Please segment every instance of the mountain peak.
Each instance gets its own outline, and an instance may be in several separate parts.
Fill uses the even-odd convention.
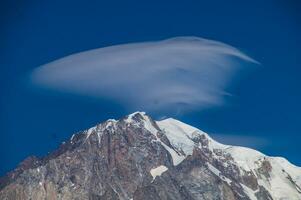
[[[270,157],[252,149],[221,144],[212,139],[208,134],[194,127],[172,118],[168,118],[160,121],[155,121],[144,112],[134,112],[119,120],[108,120],[96,126],[72,136],[69,142],[64,143],[58,150],[42,159],[36,159],[23,167],[18,168],[0,180],[0,199],[135,199],[190,199],[194,200],[201,199],[224,199],[229,200],[236,199],[241,200],[282,199],[301,200],[301,168],[291,165],[286,159]]]
[[[137,111],[135,112],[130,114],[125,117],[125,121],[129,123],[133,122],[131,121],[147,120],[149,118],[146,114],[145,112]]]

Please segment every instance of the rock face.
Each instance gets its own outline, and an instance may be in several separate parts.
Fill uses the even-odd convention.
[[[108,200],[112,199],[157,200],[180,200],[184,199],[191,200],[201,199],[208,200],[272,200],[283,199],[296,200],[301,199],[301,168],[294,166],[282,158],[269,157],[251,149],[220,144],[212,139],[205,133],[195,128],[174,119],[167,119],[160,121],[155,121],[142,112],[137,112],[118,120],[109,120],[85,131],[73,135],[69,141],[61,145],[59,149],[46,157],[39,159],[35,157],[31,157],[22,162],[19,167],[0,180],[0,200],[10,200],[45,199],[49,200],[64,199],[101,199]]]

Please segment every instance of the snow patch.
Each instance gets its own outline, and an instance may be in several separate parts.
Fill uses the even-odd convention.
[[[251,171],[258,168],[260,166],[257,164],[261,163],[259,161],[265,157],[265,155],[255,150],[243,147],[237,147],[233,146],[224,150],[228,153],[230,153],[234,160],[238,165],[239,166],[246,171]]]
[[[86,136],[87,134],[86,139],[88,139],[89,138],[92,133],[93,133],[96,128],[97,127],[93,127],[91,128],[86,131]]]
[[[220,175],[221,172],[216,168],[214,166],[207,162],[208,169],[212,172],[217,176],[221,176]]]
[[[301,167],[298,167],[292,164],[287,160],[285,158],[279,157],[273,157],[273,162],[274,162],[281,166],[285,172],[289,174],[292,179],[296,184],[300,189],[301,187]]]
[[[202,135],[205,135],[209,142],[209,146],[208,148],[212,151],[217,148],[222,149],[224,149],[228,147],[227,145],[224,145],[217,142],[212,139],[204,132],[196,128],[179,121],[171,118],[170,118],[155,122],[164,133],[172,145],[177,151],[178,152],[183,152],[182,155],[178,155],[178,153],[173,153],[172,157],[177,160],[177,164],[178,164],[184,160],[188,155],[192,155],[193,151],[194,148],[199,146],[201,144],[197,144],[192,140]]]
[[[166,120],[158,121],[157,123],[161,130],[163,130],[168,139],[174,148],[176,148],[179,152],[183,151],[185,157],[192,154],[195,145],[194,143],[189,136],[189,132],[194,132],[196,130],[192,128],[187,126],[179,126],[179,124],[174,122],[174,120],[168,119]]]
[[[228,185],[230,185],[232,181],[228,178],[223,175],[222,174],[219,170],[209,163],[207,162],[208,169],[212,172],[222,180],[228,183]]]
[[[255,196],[256,191],[254,191],[243,184],[240,184],[243,188],[244,191],[248,196],[251,200],[257,200],[256,194]]]
[[[75,135],[76,134],[73,134],[70,140],[72,145],[73,142],[73,139]]]
[[[187,156],[181,155],[180,155],[175,151],[160,140],[159,141],[163,146],[170,154],[172,158],[173,162],[173,165],[176,166],[182,162],[186,157]]]
[[[140,114],[141,116],[145,116],[146,115],[145,112],[142,112],[139,111],[132,113],[128,115],[126,119],[124,121],[127,123],[132,123],[134,121],[133,118],[135,115]]]
[[[97,132],[98,142],[100,145],[101,143],[101,132]]]
[[[150,174],[152,175],[153,179],[154,180],[157,176],[161,176],[162,173],[168,170],[168,168],[166,166],[162,165],[159,166],[150,170]]]
[[[146,129],[153,134],[156,135],[158,131],[158,129],[154,127],[154,126],[151,119],[146,115],[144,114],[146,113],[140,113],[144,120],[143,119],[143,123],[145,128]]]
[[[173,149],[168,146],[158,138],[157,134],[159,130],[155,127],[154,126],[151,119],[144,113],[146,112],[136,112],[131,114],[130,114],[125,121],[128,123],[134,123],[136,122],[132,119],[135,115],[140,114],[141,117],[142,115],[143,120],[143,124],[144,128],[154,135],[156,139],[155,141],[159,142],[170,154],[172,158],[173,162],[174,167],[175,166],[182,162],[186,157],[185,155],[180,155]]]

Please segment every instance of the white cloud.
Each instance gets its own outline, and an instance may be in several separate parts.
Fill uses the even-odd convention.
[[[235,134],[210,134],[211,137],[223,144],[232,145],[243,146],[258,149],[258,148],[262,148],[268,146],[269,143],[267,139],[263,137],[255,136],[251,135]]]
[[[101,48],[71,55],[42,66],[33,71],[31,78],[34,84],[49,88],[93,97],[108,98],[118,102],[130,111],[138,110],[151,111],[183,111],[196,108],[199,109],[223,103],[223,97],[227,94],[224,90],[228,83],[239,68],[238,64],[242,61],[257,63],[257,62],[235,48],[220,42],[194,37],[178,37],[160,41],[126,44]]]

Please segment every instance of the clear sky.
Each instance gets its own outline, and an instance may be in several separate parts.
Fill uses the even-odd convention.
[[[108,118],[118,118],[129,113],[128,109],[118,103],[103,99],[89,98],[77,95],[34,88],[27,83],[28,74],[34,69],[59,58],[78,52],[118,44],[159,40],[179,36],[195,36],[220,41],[235,47],[262,64],[248,73],[239,74],[234,82],[226,87],[231,94],[223,105],[204,109],[196,109],[192,112],[172,116],[207,132],[220,142],[251,147],[273,156],[283,156],[293,163],[301,166],[300,146],[301,136],[301,30],[300,1],[271,0],[235,1],[98,1],[25,1],[11,1],[1,1],[0,36],[0,131],[0,175],[12,169],[22,160],[31,154],[41,156],[54,149],[75,132],[88,128]],[[150,114],[157,118],[159,114],[154,112]]]

